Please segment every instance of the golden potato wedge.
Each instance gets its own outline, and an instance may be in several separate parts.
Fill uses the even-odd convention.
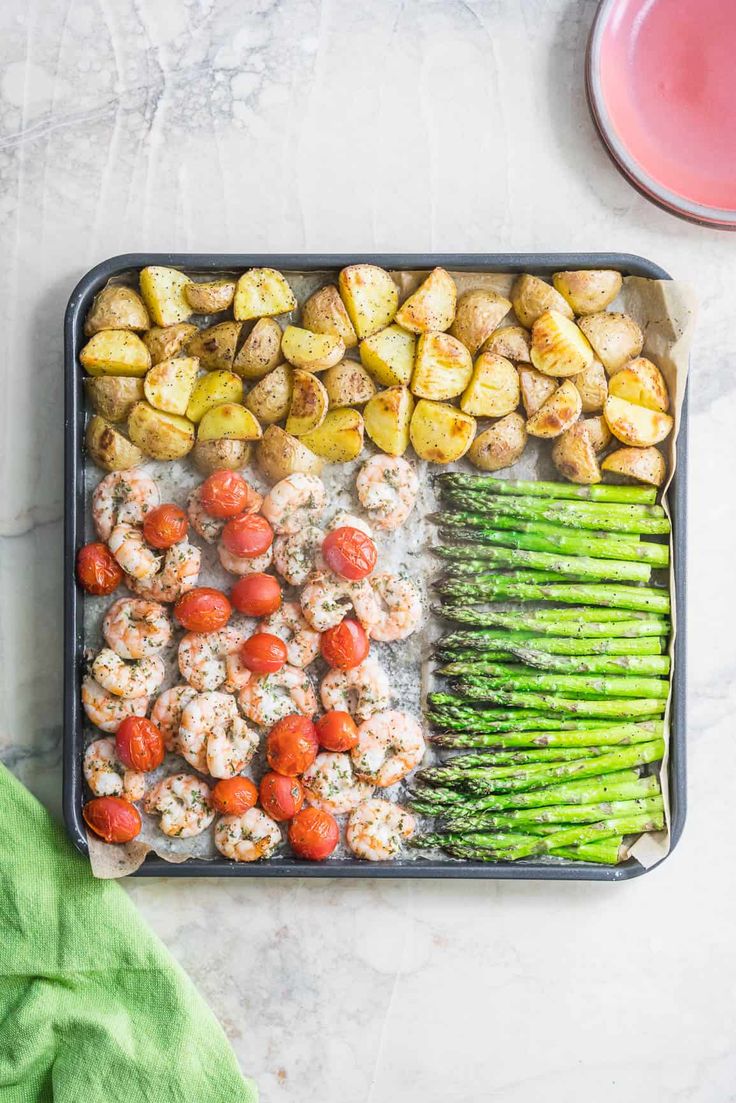
[[[609,395],[604,407],[604,416],[613,435],[624,444],[634,447],[648,447],[662,442],[670,433],[674,423],[672,417],[663,412],[636,405],[621,398]]]
[[[185,288],[185,295],[191,309],[198,314],[210,314],[220,312],[229,308],[233,301],[235,290],[235,282],[231,280],[222,279],[206,282],[198,282],[190,281]]]
[[[528,439],[524,419],[518,412],[511,412],[480,433],[473,441],[467,455],[468,461],[481,470],[491,472],[510,467],[521,457]]]
[[[557,437],[575,423],[580,415],[582,407],[580,395],[571,380],[564,380],[551,396],[547,399],[536,413],[528,419],[526,427],[529,434],[544,438],[552,438]]]
[[[550,310],[556,311],[569,319],[573,319],[573,311],[563,296],[545,281],[533,275],[526,274],[518,277],[513,284],[511,292],[511,300],[515,314],[520,324],[529,330],[540,316]]]
[[[236,320],[245,321],[266,316],[279,315],[293,310],[298,304],[291,288],[283,274],[271,268],[253,268],[241,276],[236,287],[233,304],[233,312]]]
[[[220,469],[239,470],[248,465],[251,455],[252,445],[249,441],[221,438],[216,440],[206,441],[197,440],[191,454],[195,466],[202,474],[208,475]]]
[[[548,310],[533,323],[530,354],[532,365],[544,374],[556,377],[568,377],[580,374],[588,369],[595,359],[594,352],[584,335],[574,322],[555,310]]]
[[[242,323],[234,321],[225,321],[198,331],[189,342],[186,350],[189,355],[198,357],[201,367],[209,371],[216,370],[232,370],[235,358],[237,346],[242,328]]]
[[[620,273],[612,270],[581,270],[560,272],[553,274],[553,286],[566,300],[576,315],[586,315],[605,310],[621,290],[623,280]]]
[[[409,445],[409,430],[414,407],[414,399],[406,386],[396,385],[380,391],[368,401],[363,412],[365,429],[372,441],[385,453],[395,456],[403,455]]]
[[[425,399],[421,399],[416,405],[410,424],[410,439],[416,453],[421,459],[440,464],[452,463],[462,457],[469,449],[475,435],[476,423],[474,418],[450,405]]]
[[[322,380],[328,395],[330,407],[337,407],[361,405],[370,399],[376,392],[376,386],[368,373],[362,365],[352,360],[345,359],[338,364],[326,371]]]
[[[281,351],[284,358],[295,367],[312,372],[318,372],[332,367],[342,359],[345,353],[345,346],[341,338],[331,334],[319,334],[303,328],[289,325],[283,332],[281,344]]]
[[[268,425],[281,420],[287,416],[291,403],[293,382],[292,378],[293,370],[289,365],[280,364],[255,384],[246,397],[244,403],[247,408],[251,410],[261,423]]]
[[[413,371],[416,347],[416,336],[397,325],[392,324],[360,342],[359,352],[362,363],[377,382],[385,386],[404,385],[409,383]]]
[[[503,417],[516,409],[520,400],[520,386],[518,371],[508,359],[493,353],[482,353],[476,359],[471,379],[460,400],[460,407],[466,413],[479,417]]]
[[[119,329],[138,331],[147,330],[150,325],[150,319],[144,302],[135,289],[122,285],[108,285],[97,294],[85,319],[84,330],[85,336],[90,337],[102,330],[115,330]]]
[[[455,317],[449,332],[464,344],[474,357],[512,307],[510,301],[491,289],[475,289],[463,293],[457,300]]]
[[[341,463],[353,460],[361,453],[363,447],[364,427],[363,418],[357,410],[343,407],[329,411],[321,425],[300,438],[309,449],[331,463]]]
[[[558,385],[556,380],[537,371],[533,368],[520,367],[518,371],[522,401],[528,418],[533,416],[556,390]]]
[[[299,440],[276,425],[271,425],[265,431],[262,438],[256,445],[256,461],[260,470],[268,480],[275,483],[289,475],[298,472],[306,474],[320,475],[324,465],[324,461]]]
[[[370,336],[384,328],[394,320],[398,306],[399,289],[387,271],[377,266],[369,264],[355,264],[347,267],[340,272],[338,279],[339,291],[358,339]]]
[[[493,352],[506,358],[513,362],[530,363],[530,344],[531,336],[529,331],[520,326],[504,326],[495,330],[481,347],[481,351]]]
[[[324,386],[318,378],[311,372],[296,368],[292,373],[292,397],[285,428],[293,436],[300,437],[318,428],[325,419],[329,405],[329,399]]]
[[[85,390],[93,410],[109,422],[122,421],[127,417],[134,404],[144,398],[143,378],[139,377],[113,376],[88,377],[84,380]]]
[[[454,397],[462,393],[469,384],[473,371],[472,357],[466,346],[449,334],[442,332],[420,333],[417,343],[414,371],[411,380],[410,389],[415,396],[438,401]]]
[[[150,369],[144,380],[144,391],[146,400],[157,409],[170,413],[182,415],[186,414],[195,385],[200,364],[196,357],[176,357],[161,362]]]
[[[198,331],[198,327],[192,323],[183,322],[167,327],[153,327],[142,335],[142,339],[151,354],[151,361],[154,365],[179,354]]]
[[[608,393],[608,383],[606,374],[602,364],[598,360],[594,360],[592,364],[581,373],[572,377],[572,381],[580,393],[582,402],[582,409],[584,413],[596,413],[601,412]]]
[[[172,460],[184,456],[192,449],[195,438],[195,429],[193,424],[184,417],[158,410],[144,401],[136,404],[131,411],[128,420],[128,431],[131,441],[139,447],[146,455],[158,460]]]
[[[136,466],[146,460],[142,450],[129,440],[114,426],[99,415],[93,415],[87,426],[85,438],[86,449],[96,465],[106,471],[124,470]]]
[[[158,326],[167,326],[186,321],[193,312],[186,295],[185,290],[190,282],[189,276],[173,268],[158,266],[149,266],[141,270],[139,279],[140,291],[153,323]]]
[[[139,336],[132,332],[120,330],[101,330],[94,334],[81,350],[79,356],[82,367],[91,375],[143,376],[151,366],[151,359],[149,351]]]
[[[594,450],[597,456],[606,449],[610,444],[612,440],[612,435],[605,419],[602,414],[595,416],[583,419],[582,423],[586,426]]]
[[[579,318],[579,327],[586,337],[609,375],[613,375],[622,368],[631,360],[639,356],[643,346],[643,334],[637,323],[625,314],[604,311]]]
[[[273,318],[265,317],[257,320],[245,339],[232,364],[232,370],[246,379],[253,380],[260,379],[279,364],[281,360],[281,342],[282,334],[281,327]]]
[[[253,413],[242,405],[235,403],[223,403],[207,411],[199,422],[197,433],[197,440],[204,441],[227,439],[242,440],[256,440],[261,438],[262,434],[261,426]]]
[[[644,357],[638,357],[630,362],[611,377],[608,389],[610,394],[638,405],[662,412],[667,412],[669,408],[669,397],[665,380],[660,370],[651,361]]]
[[[222,370],[216,370],[201,376],[195,383],[185,411],[187,417],[194,423],[199,423],[205,414],[211,409],[225,403],[243,403],[243,384],[241,378],[233,372]]]
[[[644,483],[658,487],[663,484],[666,474],[666,465],[662,453],[654,447],[639,448],[625,447],[616,450],[608,455],[601,464],[602,470],[637,482]]]
[[[303,327],[316,333],[330,334],[341,339],[346,348],[355,347],[358,343],[358,338],[345,306],[335,285],[327,285],[314,292],[306,301],[302,308],[301,323]]]
[[[447,271],[437,266],[426,278],[416,291],[406,299],[396,314],[396,322],[405,329],[417,334],[448,330],[455,318],[457,299],[457,289],[454,281]]]
[[[579,421],[557,437],[552,448],[552,460],[559,473],[565,478],[574,483],[588,485],[600,482],[602,477],[586,421]]]

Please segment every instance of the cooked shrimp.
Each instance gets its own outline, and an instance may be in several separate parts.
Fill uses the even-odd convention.
[[[235,698],[229,694],[220,692],[207,692],[196,696],[183,708],[178,735],[179,752],[196,769],[217,778],[234,777],[241,772],[254,753],[258,744],[258,736],[239,715]]]
[[[266,572],[273,562],[273,544],[265,552],[258,556],[249,558],[235,555],[226,548],[221,540],[217,547],[218,555],[223,568],[231,573],[242,576],[254,572]]]
[[[208,543],[213,544],[217,542],[226,523],[226,520],[213,517],[204,510],[201,501],[201,486],[199,486],[190,493],[187,504],[187,510],[190,523],[197,534]]]
[[[380,612],[377,618],[365,626],[368,633],[373,639],[384,642],[400,640],[404,639],[417,630],[422,621],[423,615],[421,596],[418,586],[409,578],[384,573],[373,576],[370,580],[370,586],[379,603]]]
[[[126,522],[121,522],[114,527],[108,541],[108,545],[111,552],[122,569],[131,577],[138,580],[146,580],[152,578],[156,573],[159,567],[160,559],[146,543],[141,529]]]
[[[160,694],[154,703],[150,716],[151,721],[162,731],[167,751],[179,752],[178,735],[182,712],[186,705],[198,694],[193,687],[186,685],[171,688]]]
[[[182,677],[200,693],[216,690],[225,682],[227,675],[226,656],[236,654],[247,635],[240,629],[230,625],[220,630],[207,633],[187,633],[180,642],[178,652],[178,664]]]
[[[161,813],[160,830],[168,836],[186,838],[201,834],[212,823],[215,814],[211,805],[210,787],[200,779],[188,774],[177,774],[168,777],[159,782],[145,797],[144,806],[145,811],[150,814]]]
[[[346,830],[346,841],[348,846],[357,857],[373,861],[383,861],[392,859],[400,852],[403,839],[408,839],[415,833],[416,821],[413,815],[399,805],[379,798],[372,798],[362,802],[350,815]]]
[[[261,621],[260,629],[277,636],[287,644],[287,662],[294,667],[303,668],[310,664],[319,654],[320,640],[320,633],[310,628],[297,602],[284,602],[278,610]]]
[[[356,528],[372,538],[373,532],[370,525],[367,520],[356,515],[345,511],[339,511],[331,520],[326,527],[328,532],[340,527],[349,527]]]
[[[322,632],[337,625],[348,612],[353,604],[353,599],[350,583],[325,570],[326,571],[315,571],[309,576],[300,597],[302,611],[308,623],[314,630]]]
[[[385,455],[375,455],[364,463],[356,479],[356,488],[359,499],[377,529],[392,530],[404,523],[414,507],[419,487],[418,477],[412,465],[404,458]]]
[[[306,799],[309,804],[335,814],[350,812],[373,793],[373,785],[358,779],[355,775],[350,757],[347,753],[321,752],[303,774],[302,778]]]
[[[100,540],[108,541],[115,525],[123,522],[135,525],[141,524],[147,512],[160,503],[159,491],[154,481],[137,468],[133,468],[126,470],[113,472],[104,477],[92,493],[91,511],[96,531]]]
[[[106,612],[102,625],[103,636],[109,647],[124,659],[140,659],[158,653],[167,645],[171,637],[171,623],[163,605],[156,602],[139,599],[123,598],[115,602]]]
[[[281,670],[275,673],[252,677],[248,683],[240,692],[238,699],[241,708],[246,717],[254,723],[260,725],[271,725],[288,715],[298,712],[311,717],[316,713],[318,704],[314,688],[304,671],[286,664]]]
[[[235,861],[249,862],[271,857],[282,842],[281,832],[276,822],[258,808],[252,808],[242,815],[227,815],[220,818],[215,826],[214,839],[216,847],[225,857]]]
[[[225,679],[220,688],[225,692],[232,693],[236,693],[249,684],[253,674],[245,665],[241,656],[240,650],[228,655],[225,660],[226,675]]]
[[[317,521],[321,515],[326,505],[326,493],[323,483],[318,477],[301,473],[294,473],[279,481],[265,497],[261,512],[280,536],[294,534]]]
[[[391,705],[392,693],[388,677],[377,660],[370,656],[351,670],[343,671],[334,668],[323,678],[320,691],[322,704],[325,710],[337,710],[346,711],[359,720],[364,720],[376,713],[386,709]]]
[[[124,718],[131,716],[145,716],[149,697],[125,698],[112,695],[96,682],[91,676],[87,675],[82,679],[81,698],[85,712],[89,720],[103,731],[110,733],[116,732]]]
[[[149,656],[140,660],[127,662],[109,648],[103,648],[93,661],[91,671],[96,681],[108,692],[116,696],[126,698],[137,698],[151,695],[156,692],[164,680],[166,671],[163,661],[159,656]]]
[[[358,731],[358,744],[350,751],[356,775],[380,787],[388,787],[399,781],[418,765],[425,753],[426,745],[420,723],[408,713],[397,710],[387,710],[373,714],[360,725]]]
[[[273,546],[273,563],[279,574],[291,585],[298,586],[304,583],[313,569],[321,564],[320,550],[324,535],[323,529],[308,524],[304,529],[293,534],[276,536]]]
[[[93,740],[85,749],[83,763],[83,771],[85,779],[94,796],[119,796],[131,802],[141,800],[145,792],[145,775],[141,772],[126,768],[117,757],[114,738]]]
[[[199,548],[191,544],[185,539],[167,550],[160,570],[152,577],[142,580],[131,578],[126,579],[128,586],[142,597],[161,602],[174,602],[183,594],[194,587],[197,583],[201,564],[201,552]]]

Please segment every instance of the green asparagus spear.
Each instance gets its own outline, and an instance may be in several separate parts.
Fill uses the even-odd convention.
[[[442,607],[439,612],[459,622],[482,627],[529,631],[543,635],[576,637],[611,638],[664,635],[669,631],[669,620],[649,614],[617,609],[580,607],[551,609],[542,607],[536,609],[520,604],[515,606],[478,610],[462,605]]]
[[[461,689],[467,696],[484,700],[496,705],[551,712],[560,712],[566,715],[602,719],[619,719],[623,717],[640,718],[649,718],[663,714],[666,701],[660,698],[620,698],[609,700],[561,697],[553,693],[515,692],[462,685]]]
[[[621,836],[613,836],[606,839],[578,846],[562,847],[550,851],[550,857],[597,864],[616,865],[624,860],[625,854],[622,845],[623,840]],[[466,844],[445,847],[449,855],[458,859],[494,862],[501,860],[496,853]]]
[[[541,500],[514,498],[489,498],[485,500],[471,494],[459,495],[452,494],[452,503],[464,511],[482,513],[490,519],[507,516],[515,521],[545,521],[573,529],[585,529],[617,533],[666,534],[670,531],[670,523],[660,506],[599,505],[591,503],[549,503]]]
[[[546,498],[582,500],[615,503],[629,503],[652,504],[656,501],[656,489],[645,487],[614,486],[600,484],[585,486],[565,482],[509,480],[496,478],[489,475],[480,475],[457,472],[445,472],[438,475],[437,479],[443,491],[447,488],[470,489],[486,493],[504,495],[523,495]]]
[[[550,581],[544,586],[536,579],[527,581],[519,577],[513,580],[505,579],[499,575],[477,575],[472,581],[448,579],[437,584],[436,590],[455,601],[478,603],[503,599],[560,602],[568,604],[582,603],[657,614],[667,614],[670,610],[670,597],[665,589],[641,586],[615,586],[593,583],[574,584]]]
[[[449,562],[448,567],[456,577],[468,576],[472,577],[494,567],[501,569],[534,569],[565,575],[594,579],[630,582],[648,582],[651,576],[650,564],[608,559],[596,559],[581,555],[569,556],[553,553],[500,547],[457,544],[450,546],[442,545],[434,549],[435,554]]]
[[[560,636],[543,636],[528,632],[481,631],[457,631],[444,636],[437,642],[437,652],[443,656],[461,658],[476,657],[481,652],[486,659],[492,653],[500,654],[507,653],[514,654],[520,651],[532,651],[538,655],[542,653],[564,656],[578,656],[601,655],[628,656],[659,655],[664,649],[664,637],[583,638]]]
[[[513,655],[528,666],[542,670],[564,674],[628,674],[656,676],[669,674],[670,661],[668,656],[594,656],[588,655],[569,657],[551,655],[518,647]],[[437,669],[438,673],[446,676],[465,675],[494,675],[501,665],[497,662],[488,661],[484,654],[481,661],[454,660]],[[505,664],[508,669],[513,669],[507,658]]]
[[[443,816],[443,829],[452,832],[505,829],[525,832],[529,825],[576,823],[589,823],[613,816],[624,816],[660,813],[663,809],[663,798],[658,794],[653,796],[631,800],[605,801],[587,805],[565,805],[540,808],[524,808],[502,813],[466,812],[460,807],[454,808]]]
[[[569,748],[545,747],[487,751],[479,753],[470,752],[456,755],[446,760],[442,765],[451,765],[457,768],[475,767],[480,766],[495,767],[571,761],[605,754],[610,750],[610,746],[586,746]]]
[[[507,733],[483,732],[472,733],[462,730],[455,733],[446,732],[432,737],[432,742],[437,746],[445,748],[493,747],[508,750],[515,748],[585,748],[593,746],[608,746],[629,745],[648,741],[663,736],[663,721],[636,723],[626,723],[609,727],[605,721],[598,722],[605,726],[592,728],[586,727],[588,722],[578,721],[579,725],[587,724],[576,730],[562,729],[535,730],[524,732],[517,730]]]
[[[503,811],[513,809],[565,805],[586,805],[606,801],[640,799],[660,793],[659,780],[655,775],[640,777],[636,770],[630,769],[592,778],[555,785],[536,790],[478,796],[452,789],[427,787],[413,794],[411,800],[412,806],[418,811],[428,815],[454,814],[458,808],[470,812]]]
[[[559,693],[585,696],[667,698],[669,694],[669,681],[664,678],[629,675],[611,675],[561,674],[542,671],[519,664],[499,664],[487,663],[484,676],[478,676],[467,670],[467,664],[452,664],[464,668],[454,673],[460,676],[463,689],[469,685],[480,689]]]

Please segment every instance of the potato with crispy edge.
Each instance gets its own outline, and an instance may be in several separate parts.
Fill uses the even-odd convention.
[[[198,331],[198,327],[194,323],[183,322],[167,327],[153,327],[142,335],[142,340],[150,352],[152,365],[180,354],[188,343]]]
[[[142,463],[146,458],[140,448],[130,441],[114,426],[99,415],[94,415],[88,423],[85,436],[86,449],[96,465],[107,471],[125,470]]]
[[[638,405],[662,412],[667,412],[669,408],[669,396],[664,378],[658,367],[645,357],[637,357],[611,377],[608,389],[610,394]]]
[[[338,364],[327,370],[322,378],[331,408],[336,407],[362,405],[376,393],[376,386],[368,373],[362,365],[352,360],[345,359]]]
[[[204,415],[199,423],[197,431],[197,440],[204,441],[227,439],[244,440],[256,440],[261,438],[262,432],[260,424],[252,412],[239,403],[223,403],[208,410]]]
[[[580,270],[559,272],[553,275],[553,286],[566,300],[576,315],[586,315],[605,310],[620,292],[623,283],[621,273],[613,270]]]
[[[604,367],[598,360],[594,360],[592,364],[581,373],[570,378],[580,393],[582,402],[582,409],[584,413],[596,413],[601,412],[608,393],[608,382]]]
[[[363,446],[364,424],[362,416],[357,410],[343,407],[328,411],[322,425],[299,438],[309,449],[331,463],[349,462],[354,459],[361,453]]]
[[[594,451],[598,455],[604,451],[610,444],[613,438],[606,421],[602,414],[583,419],[582,422],[587,428]]]
[[[514,311],[520,324],[529,330],[540,316],[550,310],[555,310],[569,319],[573,319],[573,311],[562,295],[546,282],[538,277],[528,274],[518,276],[511,289],[511,300]]]
[[[469,449],[475,435],[476,422],[473,417],[448,404],[422,399],[416,404],[410,425],[410,439],[416,453],[421,459],[440,464],[447,464],[460,459]]]
[[[191,456],[195,466],[202,474],[208,475],[217,470],[239,470],[245,467],[250,461],[252,446],[250,441],[221,438],[216,440],[206,441],[197,441],[192,451]]]
[[[535,368],[545,374],[556,377],[568,377],[580,374],[590,367],[595,358],[593,350],[584,335],[574,322],[555,310],[548,310],[533,323],[530,356]]]
[[[234,321],[225,321],[198,331],[187,344],[187,354],[198,358],[201,367],[209,371],[216,370],[232,370],[242,326],[242,323]]]
[[[407,386],[395,385],[379,392],[369,400],[364,409],[363,414],[365,429],[372,441],[385,453],[395,456],[403,455],[409,445],[411,420],[414,409],[414,400]]]
[[[150,354],[139,336],[133,332],[120,330],[101,330],[94,334],[80,351],[79,357],[82,367],[91,375],[108,375],[143,376],[151,366]]]
[[[187,414],[188,407],[195,385],[200,364],[196,357],[176,357],[161,362],[150,369],[144,380],[144,391],[146,400],[156,408],[169,413],[182,415]]]
[[[318,428],[325,419],[329,405],[328,395],[322,383],[313,373],[300,369],[294,369],[292,373],[292,397],[285,427],[287,432],[296,437],[300,437]]]
[[[603,461],[601,465],[603,471],[637,482],[649,484],[658,487],[663,484],[666,474],[666,465],[662,453],[655,447],[638,448],[632,447],[623,447],[609,454]]]
[[[137,291],[124,285],[115,285],[109,284],[96,295],[85,320],[84,329],[85,336],[90,337],[102,330],[115,330],[120,329],[138,331],[147,330],[150,325],[150,319],[145,305]]]
[[[242,275],[237,282],[233,304],[234,318],[238,321],[246,321],[261,317],[278,315],[289,312],[297,306],[297,300],[288,282],[281,272],[270,268],[253,268]]]
[[[377,382],[385,386],[404,385],[409,383],[414,366],[416,347],[416,337],[396,324],[392,324],[360,342],[359,351],[361,362]]]
[[[641,329],[635,321],[626,314],[602,311],[579,318],[579,326],[609,375],[613,375],[641,353],[644,339]]]
[[[473,441],[467,455],[469,462],[481,470],[491,472],[510,467],[521,457],[528,439],[524,419],[518,412],[511,412],[480,433]]]
[[[184,289],[186,298],[191,308],[195,313],[205,315],[220,312],[229,308],[233,301],[235,290],[235,282],[227,279],[221,279],[213,281],[199,282],[190,281]]]
[[[303,328],[290,325],[282,332],[281,351],[284,358],[295,367],[312,372],[318,372],[330,368],[341,361],[345,353],[345,346],[342,339],[331,334],[319,334]]]
[[[513,362],[530,363],[530,346],[531,336],[528,330],[520,326],[515,325],[501,327],[493,332],[481,348],[482,352],[493,352],[506,358]]]
[[[559,382],[552,377],[544,375],[533,368],[528,368],[521,366],[518,370],[522,402],[528,418],[533,416],[556,390]]]
[[[107,421],[114,422],[125,420],[136,401],[144,399],[144,386],[142,377],[110,376],[86,377],[84,381],[85,390],[93,410]]]
[[[199,423],[208,410],[224,403],[241,403],[243,399],[243,384],[241,378],[232,372],[217,369],[202,376],[195,383],[185,411],[187,417],[194,423]]]
[[[159,266],[149,266],[142,269],[139,276],[140,291],[153,323],[158,326],[167,326],[186,321],[193,312],[186,295],[185,290],[190,281],[189,277],[174,268]]]
[[[567,379],[562,382],[553,393],[527,422],[526,427],[529,434],[547,439],[557,437],[575,423],[580,415],[582,406],[580,395],[571,380]]]
[[[437,331],[420,334],[418,338],[414,369],[410,386],[412,393],[417,397],[440,401],[454,397],[462,393],[469,384],[473,371],[473,362],[469,351],[461,342],[447,333]]]
[[[662,442],[669,434],[674,426],[673,418],[664,412],[637,405],[615,396],[609,395],[604,407],[604,416],[611,432],[621,442],[632,447],[648,447]]]
[[[476,417],[503,417],[516,409],[520,400],[520,386],[518,371],[509,360],[493,353],[481,353],[476,359],[471,379],[460,400],[460,406],[463,411]]]
[[[281,327],[273,318],[265,317],[257,320],[246,336],[232,364],[232,370],[246,379],[253,380],[261,379],[281,362],[281,344],[282,334]]]
[[[457,289],[454,281],[447,271],[440,267],[435,267],[429,274],[416,291],[405,300],[396,314],[396,323],[405,329],[417,334],[448,330],[455,318],[457,299]]]
[[[578,421],[556,439],[552,449],[552,460],[559,473],[565,478],[574,483],[586,485],[600,483],[602,476],[589,430],[585,421]]]
[[[159,460],[171,460],[181,458],[193,448],[195,437],[195,427],[186,417],[157,410],[146,402],[139,402],[132,409],[128,419],[128,431],[131,441],[139,447],[146,455]]]
[[[338,276],[339,291],[358,339],[368,337],[389,325],[396,315],[399,295],[398,288],[387,271],[373,264],[355,264],[342,269]]]
[[[490,289],[475,289],[462,293],[457,301],[455,317],[449,332],[466,346],[473,357],[488,339],[511,308],[511,302],[500,294]]]
[[[260,422],[267,425],[280,421],[288,415],[291,403],[293,383],[293,370],[288,364],[281,364],[257,382],[247,395],[244,401],[245,406],[253,412]]]
[[[347,349],[358,345],[358,339],[344,303],[336,286],[326,285],[315,292],[307,299],[302,308],[301,324],[304,328],[316,333],[329,334],[340,338]]]
[[[294,473],[320,475],[324,465],[324,461],[299,440],[276,425],[271,425],[265,431],[262,438],[256,445],[256,464],[266,479],[274,483]]]

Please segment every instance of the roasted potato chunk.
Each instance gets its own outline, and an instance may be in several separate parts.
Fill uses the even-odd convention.
[[[154,365],[179,354],[198,331],[198,327],[192,323],[183,322],[167,327],[153,327],[142,335],[142,339],[151,354],[151,361]]]
[[[416,406],[410,422],[410,439],[415,451],[420,458],[435,463],[444,464],[456,461],[468,451],[475,435],[476,425],[475,419],[454,407],[444,403],[421,399]]]
[[[337,407],[361,405],[370,399],[376,392],[376,388],[370,376],[363,366],[354,361],[345,359],[325,372],[322,380],[328,395],[330,407]]]
[[[510,301],[493,290],[475,289],[463,293],[457,301],[455,317],[449,332],[464,344],[474,357],[512,307]]]
[[[405,329],[417,334],[448,330],[455,317],[457,298],[457,289],[454,281],[447,271],[437,266],[426,278],[416,291],[406,299],[396,314],[396,322]]]
[[[581,422],[586,426],[594,450],[597,456],[608,447],[612,439],[612,435],[605,419],[602,415],[586,418]]]
[[[196,467],[203,475],[208,475],[217,470],[225,469],[232,470],[240,470],[249,463],[252,449],[251,443],[247,441],[222,438],[217,440],[205,441],[196,441],[191,456]]]
[[[232,364],[232,370],[246,379],[253,380],[261,379],[280,363],[282,331],[279,325],[273,318],[265,317],[257,320],[245,339]]]
[[[128,431],[131,439],[146,455],[159,460],[171,460],[180,458],[192,450],[195,438],[194,425],[184,417],[158,410],[145,402],[139,402],[133,407],[128,420]]]
[[[139,331],[149,329],[150,319],[144,302],[135,290],[123,285],[108,285],[97,294],[85,320],[84,330],[85,336],[90,337],[102,330],[128,330]]]
[[[144,462],[145,457],[141,449],[129,440],[115,427],[99,415],[93,415],[87,426],[85,440],[87,450],[96,465],[107,471],[125,470]]]
[[[174,414],[185,415],[187,411],[199,370],[199,360],[195,357],[176,357],[161,362],[151,368],[145,377],[144,384],[145,397],[151,405],[160,410]]]
[[[355,347],[358,343],[357,335],[338,290],[334,285],[327,285],[312,294],[303,305],[301,323],[303,327],[316,333],[329,334],[340,338],[346,348]]]
[[[224,403],[241,403],[243,399],[243,383],[239,376],[224,369],[210,372],[196,380],[185,411],[187,417],[194,423],[199,423],[208,410]]]
[[[601,464],[602,470],[629,479],[658,487],[663,484],[666,474],[666,466],[664,458],[659,450],[653,447],[641,448],[625,447],[616,450],[608,455]]]
[[[266,316],[272,316],[290,312],[298,305],[293,292],[285,277],[279,271],[269,268],[253,268],[241,276],[236,287],[233,304],[234,317],[238,321],[245,321]]]
[[[574,322],[555,310],[548,310],[533,323],[530,355],[533,366],[544,374],[556,377],[567,377],[577,375],[587,370],[595,359],[593,351],[586,338]]]
[[[582,404],[583,413],[596,413],[601,412],[608,393],[608,385],[606,372],[599,360],[594,360],[592,364],[581,373],[572,377],[572,381],[580,393]]]
[[[342,339],[331,334],[319,334],[303,328],[289,325],[284,331],[281,343],[281,351],[284,358],[295,367],[312,372],[318,372],[334,366],[344,357],[345,347]]]
[[[192,310],[198,314],[210,314],[220,312],[229,308],[233,301],[235,290],[235,281],[221,279],[207,282],[198,282],[190,281],[184,289],[186,298]]]
[[[393,324],[360,342],[359,352],[362,363],[377,382],[385,386],[404,385],[409,383],[414,366],[416,343],[416,336],[397,325]]]
[[[291,403],[293,382],[292,378],[293,370],[289,365],[283,364],[278,366],[256,383],[246,397],[244,405],[251,410],[261,423],[268,425],[281,420],[288,415]]]
[[[126,419],[134,404],[144,398],[143,378],[138,377],[113,376],[88,377],[84,381],[86,392],[93,410],[110,423]]]
[[[552,438],[557,437],[575,423],[580,415],[582,406],[580,395],[571,380],[564,380],[551,396],[544,403],[532,417],[528,419],[526,427],[529,434],[544,438]]]
[[[237,403],[224,403],[214,407],[206,412],[199,423],[197,434],[197,440],[204,441],[227,439],[242,440],[253,440],[260,439],[262,435],[262,430],[258,421],[251,411]]]
[[[478,435],[473,441],[467,455],[468,461],[481,470],[491,472],[510,467],[521,457],[528,440],[524,419],[518,412],[511,412]]]
[[[511,300],[517,320],[529,330],[540,316],[550,310],[556,311],[569,319],[573,319],[573,311],[562,295],[546,282],[536,276],[525,274],[516,278],[511,291]]]
[[[549,376],[544,375],[532,368],[519,367],[518,371],[522,401],[528,418],[535,414],[549,397],[554,393],[558,385],[557,380]]]
[[[643,346],[643,335],[639,326],[634,320],[625,314],[604,311],[579,318],[579,326],[609,375],[613,375],[622,368],[631,360],[639,356]]]
[[[186,353],[199,359],[201,367],[209,371],[216,370],[232,370],[242,327],[242,323],[233,321],[225,321],[199,331],[189,341]]]
[[[323,384],[313,373],[300,369],[294,369],[292,373],[292,397],[285,428],[293,436],[300,437],[318,428],[325,419],[329,405],[329,399]]]
[[[630,362],[611,377],[608,389],[610,394],[638,405],[662,412],[669,410],[669,396],[664,378],[660,370],[648,358],[638,357]]]
[[[359,455],[363,447],[364,422],[361,414],[356,410],[348,408],[340,408],[328,411],[321,425],[303,436],[301,440],[313,452],[331,463],[341,463],[351,461]]]
[[[566,300],[576,315],[587,315],[602,311],[616,298],[622,287],[622,278],[620,273],[612,270],[581,270],[560,272],[553,274],[553,286]]]
[[[145,345],[135,333],[121,330],[101,330],[94,334],[80,351],[80,364],[91,375],[143,376],[151,366],[151,356]]]
[[[482,347],[481,351],[493,352],[506,358],[513,362],[530,363],[530,344],[531,336],[529,332],[521,326],[506,326],[495,330]]]
[[[399,290],[387,271],[377,266],[369,264],[355,264],[347,267],[340,272],[338,281],[340,293],[357,337],[361,339],[368,337],[387,326],[395,317],[398,305]]]
[[[613,435],[624,444],[634,447],[645,448],[662,442],[670,433],[674,424],[672,417],[663,412],[637,405],[618,397],[609,395],[604,408],[605,419]]]
[[[518,371],[510,361],[493,353],[483,353],[476,359],[470,383],[461,396],[460,407],[464,412],[479,417],[503,417],[516,409],[520,400],[520,386]]]
[[[559,473],[572,482],[587,485],[601,482],[601,473],[587,424],[583,421],[578,421],[556,439],[552,449],[552,459]]]
[[[411,381],[411,391],[415,396],[439,401],[457,396],[463,392],[470,381],[473,371],[472,358],[466,346],[449,334],[442,332],[430,332],[420,334],[417,344],[414,370]]]
[[[167,326],[186,321],[193,312],[185,292],[190,280],[184,273],[172,268],[160,266],[149,266],[141,270],[139,280],[141,294],[154,324],[158,326]]]
[[[413,397],[406,386],[396,385],[379,392],[366,403],[363,413],[365,429],[372,441],[385,453],[395,456],[403,455],[409,444],[409,430],[414,407]]]
[[[271,425],[265,431],[262,438],[256,445],[256,462],[263,475],[270,481],[275,483],[291,474],[299,472],[306,474],[320,475],[325,462],[299,440],[276,425]]]

